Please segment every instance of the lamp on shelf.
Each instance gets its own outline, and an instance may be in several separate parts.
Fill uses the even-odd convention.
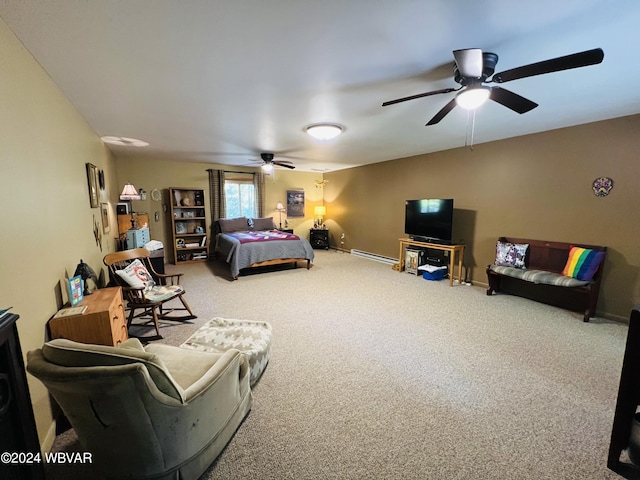
[[[131,182],[127,182],[124,187],[122,192],[120,195],[120,200],[128,201],[131,203],[132,200],[140,200],[141,196]],[[132,204],[130,209],[131,217],[131,229],[135,229],[136,222],[133,211]]]
[[[279,228],[282,229],[282,213],[285,209],[282,203],[280,202],[278,202],[276,208],[276,209],[279,213],[279,220],[280,220],[279,224]]]
[[[322,226],[323,224],[323,218],[326,214],[326,208],[324,205],[314,206],[314,215],[319,218],[318,219],[318,226]]]
[[[91,293],[88,288],[87,279],[91,278],[97,286],[98,282],[97,276],[94,270],[87,264],[81,259],[79,264],[78,264],[74,273],[74,277],[79,275],[82,279],[84,284],[84,290],[83,295],[87,296]]]

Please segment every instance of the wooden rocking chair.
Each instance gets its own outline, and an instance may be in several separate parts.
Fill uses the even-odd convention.
[[[159,330],[159,319],[184,321],[197,318],[183,297],[185,290],[179,283],[182,273],[170,274],[160,274],[155,271],[150,261],[150,252],[145,247],[107,254],[102,260],[109,270],[111,281],[122,287],[124,298],[127,302],[126,308],[128,312],[127,328],[129,329],[134,318],[149,317],[148,323],[153,321],[157,336],[143,338],[146,340],[153,340],[162,339]],[[178,298],[184,307],[164,309],[163,304]],[[176,311],[186,311],[184,315],[170,315]],[[154,278],[158,280],[161,285],[156,285]]]

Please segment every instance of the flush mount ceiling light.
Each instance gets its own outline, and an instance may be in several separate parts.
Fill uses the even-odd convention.
[[[121,146],[136,147],[144,147],[149,146],[149,143],[138,139],[125,137],[113,136],[104,136],[100,138],[102,138],[103,142],[108,144]]]
[[[475,87],[466,89],[457,94],[455,98],[457,105],[463,108],[470,110],[478,108],[488,100],[491,92],[490,88],[484,87]]]
[[[309,126],[305,128],[305,131],[311,136],[319,140],[328,140],[336,137],[342,133],[344,129],[342,126],[335,124],[315,124]]]

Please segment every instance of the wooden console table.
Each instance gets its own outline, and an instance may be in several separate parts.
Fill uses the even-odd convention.
[[[400,244],[399,263],[393,266],[394,269],[400,272],[404,271],[405,263],[405,251],[408,246],[416,246],[424,248],[444,251],[449,252],[449,274],[450,286],[454,285],[453,284],[455,260],[456,253],[458,256],[458,274],[457,278],[458,284],[462,284],[462,266],[464,250],[465,245],[449,245],[437,244],[415,241],[408,238],[399,239]]]

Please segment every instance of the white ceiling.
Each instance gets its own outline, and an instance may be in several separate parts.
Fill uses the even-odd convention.
[[[99,135],[129,136],[150,142],[151,146],[132,153],[230,165],[248,165],[264,151],[276,153],[276,160],[290,160],[302,171],[328,171],[463,146],[467,140],[467,112],[457,107],[437,125],[426,127],[425,123],[456,94],[447,93],[381,108],[381,102],[432,90],[458,86],[452,78],[453,49],[478,48],[499,54],[497,71],[599,47],[604,50],[604,62],[598,65],[518,80],[500,85],[541,105],[522,116],[492,101],[476,112],[474,144],[594,121],[640,113],[640,61],[635,53],[639,45],[640,2],[634,0],[396,0],[1,0],[0,15]],[[329,142],[316,142],[303,132],[304,127],[317,121],[344,124],[345,134]],[[119,155],[126,155],[135,149],[113,149]]]

